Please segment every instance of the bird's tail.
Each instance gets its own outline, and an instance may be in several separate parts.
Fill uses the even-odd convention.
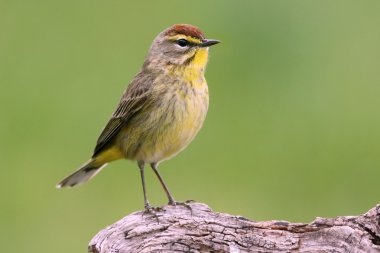
[[[102,170],[107,164],[107,163],[98,164],[100,163],[96,161],[96,158],[92,158],[78,169],[78,170],[64,179],[59,183],[55,186],[58,188],[67,187],[72,187],[86,182],[89,180]]]

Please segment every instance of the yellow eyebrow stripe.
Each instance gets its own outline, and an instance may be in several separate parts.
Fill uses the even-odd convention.
[[[175,41],[173,40],[185,39],[190,42],[195,44],[199,44],[203,42],[202,41],[198,39],[193,37],[180,34],[172,36],[171,36],[168,38],[172,40]]]

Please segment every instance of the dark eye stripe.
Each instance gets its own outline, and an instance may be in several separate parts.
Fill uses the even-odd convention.
[[[187,41],[189,40],[183,39],[178,39],[176,42],[179,46],[184,47],[188,46],[191,47],[191,46],[195,46],[197,44]]]

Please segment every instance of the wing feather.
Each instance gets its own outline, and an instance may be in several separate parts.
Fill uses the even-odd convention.
[[[152,79],[148,77],[142,77],[140,72],[135,78],[125,91],[116,109],[111,118],[104,128],[97,141],[96,146],[94,150],[93,157],[94,157],[102,151],[119,132],[122,127],[126,126],[133,116],[138,113],[147,101],[149,97],[150,89],[152,85]]]

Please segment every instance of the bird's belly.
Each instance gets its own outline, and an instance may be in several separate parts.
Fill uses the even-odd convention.
[[[189,98],[177,97],[171,100],[169,104],[162,103],[149,113],[141,118],[137,128],[130,130],[125,139],[124,148],[126,154],[126,158],[136,160],[143,161],[148,163],[159,162],[170,158],[185,148],[194,138],[202,126],[207,112],[208,104],[208,93],[203,94],[195,94]],[[134,138],[128,138],[128,136],[134,136]]]
[[[150,163],[162,161],[168,159],[172,157],[185,148],[191,142],[198,132],[203,122],[193,122],[192,123],[190,119],[186,122],[173,122],[171,127],[167,128],[167,130],[163,132],[156,132],[156,140],[152,142],[147,142],[147,145],[141,149],[138,156],[143,160]]]

